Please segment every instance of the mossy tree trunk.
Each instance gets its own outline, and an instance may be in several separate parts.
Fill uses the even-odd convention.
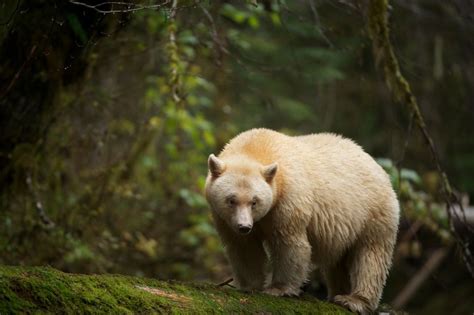
[[[0,267],[0,314],[41,312],[46,313],[105,313],[112,314],[135,313],[154,313],[233,314],[351,314],[341,307],[306,296],[298,298],[274,297],[258,293],[246,293],[230,288],[223,288],[212,284],[196,283],[184,283],[115,275],[81,275],[64,273],[49,267]]]

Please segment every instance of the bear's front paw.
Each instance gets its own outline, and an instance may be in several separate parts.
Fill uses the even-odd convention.
[[[367,315],[372,313],[367,301],[363,298],[357,296],[347,295],[336,295],[333,300],[333,302],[346,308],[353,312],[357,313],[361,315]]]
[[[299,296],[299,295],[301,291],[300,289],[296,289],[289,287],[278,288],[272,287],[274,288],[268,288],[263,291],[264,293],[275,296]]]

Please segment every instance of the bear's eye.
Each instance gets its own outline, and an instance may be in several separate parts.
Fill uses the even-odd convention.
[[[232,207],[236,205],[236,200],[234,198],[230,198],[228,199],[227,200],[227,204]]]
[[[257,200],[255,198],[251,203],[252,208],[255,208],[257,204]]]

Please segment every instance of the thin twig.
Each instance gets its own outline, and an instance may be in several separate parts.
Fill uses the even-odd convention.
[[[222,63],[222,56],[225,55],[232,55],[222,42],[219,37],[218,31],[213,18],[209,11],[201,4],[199,6],[208,20],[211,26],[211,36],[214,42],[218,49],[216,50],[220,53],[219,54],[217,58],[217,64],[219,67]]]
[[[25,68],[26,66],[32,58],[37,48],[37,45],[34,45],[31,49],[29,54],[27,58],[20,68],[16,73],[5,90],[4,90],[0,96],[0,99],[3,99],[8,93],[15,84],[18,79],[19,79],[20,75]]]
[[[176,15],[178,3],[178,0],[173,0],[171,8],[169,15],[169,22],[168,31],[169,39],[168,48],[170,68],[170,78],[169,78],[173,101],[178,105],[182,104],[183,99],[181,93],[181,78],[179,72],[179,50],[177,45],[176,36]]]
[[[217,285],[218,287],[222,287],[227,285],[233,287],[235,287],[229,284],[233,281],[233,278],[230,278],[228,279],[223,282],[222,282]]]
[[[332,48],[333,46],[333,44],[326,35],[323,30],[317,9],[316,5],[315,0],[308,0],[313,17],[315,23],[320,34],[326,43]]]
[[[26,183],[30,191],[30,192],[33,196],[35,202],[35,206],[36,210],[41,222],[42,222],[47,229],[51,229],[55,226],[54,222],[47,216],[42,203],[36,190],[33,184],[31,175],[28,173],[26,177]]]
[[[443,247],[436,250],[429,258],[426,262],[421,268],[411,279],[408,283],[391,303],[395,309],[400,309],[404,307],[408,302],[416,293],[421,286],[428,278],[439,266],[443,261],[450,249]]]
[[[5,22],[0,22],[0,26],[5,26],[9,24],[11,22],[18,11],[19,9],[21,0],[17,0],[15,9],[13,11],[9,17]]]
[[[68,1],[73,4],[85,7],[96,11],[103,14],[120,13],[125,13],[134,12],[145,9],[158,9],[170,3],[170,1],[168,0],[162,3],[153,5],[145,5],[123,2],[112,1],[110,2],[104,2],[97,4],[93,5],[73,0]],[[102,9],[100,8],[104,6],[109,6],[113,7],[110,10]],[[119,6],[128,6],[125,8],[113,9],[114,5]]]

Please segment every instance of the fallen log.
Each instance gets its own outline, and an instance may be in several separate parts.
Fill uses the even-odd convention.
[[[163,281],[152,279],[119,275],[82,275],[65,273],[49,267],[18,267],[0,266],[0,314],[23,313],[29,313],[80,314],[84,313],[121,314],[142,313],[189,314],[350,314],[350,312],[336,305],[306,295],[298,298],[282,297],[274,297],[259,293],[245,293],[235,289],[220,287],[216,285],[203,283],[188,283],[173,281]]]

